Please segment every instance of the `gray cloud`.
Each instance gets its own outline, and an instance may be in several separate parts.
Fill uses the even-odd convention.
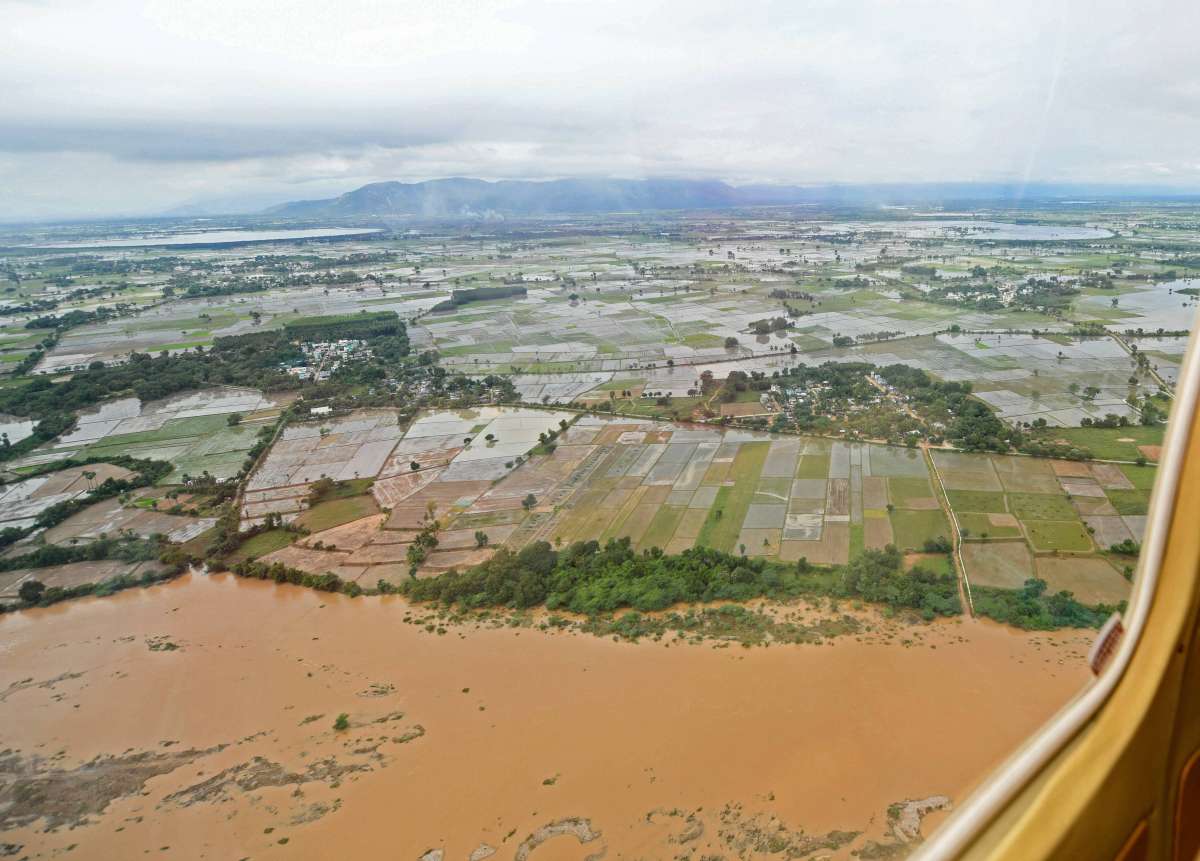
[[[0,114],[0,216],[151,211],[205,198],[280,199],[336,193],[362,182],[462,174],[491,178],[540,178],[567,175],[718,177],[736,182],[1003,180],[1146,182],[1200,188],[1200,70],[1191,41],[1200,28],[1200,5],[1190,0],[959,0],[844,0],[724,3],[717,0],[583,2],[442,0],[437,3],[352,0],[274,4],[217,0],[196,4],[159,0],[0,2],[6,33],[0,68],[6,96]]]

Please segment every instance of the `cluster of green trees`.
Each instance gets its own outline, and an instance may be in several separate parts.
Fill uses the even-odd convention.
[[[9,304],[4,307],[3,312],[6,315],[19,315],[51,310],[57,307],[59,302],[51,300],[30,300],[22,304]]]
[[[467,608],[494,607],[526,608],[541,605],[591,616],[628,608],[644,612],[662,610],[676,604],[727,600],[744,601],[759,597],[786,598],[816,596],[865,600],[920,612],[928,618],[961,613],[955,577],[917,568],[904,573],[902,556],[896,548],[865,552],[847,565],[831,569],[815,569],[804,560],[794,565],[738,556],[707,548],[697,547],[672,556],[655,548],[638,555],[626,537],[600,546],[597,541],[577,542],[559,552],[539,541],[515,553],[503,548],[488,561],[463,572],[452,570],[440,576],[407,581],[400,590],[414,601],[435,601]]]
[[[1075,296],[1079,295],[1079,289],[1071,282],[1053,276],[1049,278],[1030,277],[1019,287],[1014,299],[1014,305],[1050,313],[1067,309]]]
[[[1141,547],[1140,543],[1131,538],[1126,538],[1122,542],[1110,544],[1109,552],[1120,555],[1137,556],[1140,554]]]
[[[527,295],[527,288],[522,285],[515,284],[501,286],[460,289],[453,290],[449,298],[432,307],[431,312],[448,311],[469,303]]]
[[[762,371],[753,371],[749,373],[735,370],[730,372],[722,383],[718,385],[710,371],[706,371],[701,374],[701,392],[706,395],[715,393],[715,400],[721,403],[731,403],[737,400],[740,393],[750,391],[765,392],[770,390],[772,384]]]
[[[125,304],[119,304],[115,306],[100,306],[92,310],[72,309],[60,315],[50,315],[34,318],[25,324],[25,329],[56,329],[65,330],[78,326],[99,322],[118,317],[133,310],[133,306]]]
[[[1124,610],[1125,601],[1116,606],[1100,605],[1092,607],[1079,603],[1068,590],[1046,595],[1047,583],[1043,580],[1035,578],[1026,580],[1022,589],[1015,590],[976,586],[972,592],[973,605],[977,614],[1026,630],[1050,630],[1067,627],[1099,627],[1114,612]]]
[[[410,576],[415,576],[417,569],[428,558],[428,553],[437,547],[439,543],[438,534],[441,528],[440,521],[432,517],[432,509],[427,515],[428,522],[418,531],[406,552],[406,559],[408,563]]]
[[[55,330],[37,344],[33,350],[12,367],[11,378],[19,378],[31,372],[42,360],[46,352],[56,346],[61,336],[60,330]]]
[[[274,285],[261,280],[249,281],[237,279],[231,279],[215,283],[198,281],[189,281],[182,285],[182,294],[184,298],[195,298],[220,296],[262,292],[271,289]],[[164,296],[176,295],[181,289],[180,285],[167,285],[163,291]]]
[[[263,580],[271,580],[277,583],[288,583],[327,592],[340,592],[355,598],[363,593],[361,587],[353,581],[345,581],[333,573],[313,574],[289,567],[277,562],[270,564],[254,561],[243,561],[234,565],[230,570],[239,576]]]
[[[789,324],[786,318],[781,316],[770,319],[764,319],[756,321],[752,324],[752,328],[755,334],[764,335],[774,332],[782,331],[787,329]]]
[[[944,382],[935,380],[923,370],[900,364],[892,364],[879,369],[879,376],[920,406],[920,411],[927,420],[945,424],[945,437],[967,450],[1004,452],[1009,450],[1016,432],[1000,420],[986,404],[971,397],[972,388],[969,382]]]
[[[24,606],[49,606],[68,599],[90,596],[106,596],[126,589],[148,586],[174,578],[184,571],[185,566],[181,563],[156,570],[147,571],[139,575],[122,575],[95,583],[87,583],[69,587],[45,586],[41,581],[31,580],[24,581],[19,590],[20,603],[0,604],[0,613],[20,609]]]
[[[367,340],[384,337],[401,337],[407,340],[405,325],[394,311],[362,312],[352,314],[307,317],[287,323],[284,328],[284,333],[287,338],[300,341],[326,341],[342,339]]]
[[[76,545],[42,545],[28,553],[0,558],[0,571],[10,571],[25,568],[43,568],[79,562],[118,559],[129,562],[141,562],[158,558],[163,551],[163,543],[157,536],[145,539],[134,536],[122,536],[114,538],[104,538]]]

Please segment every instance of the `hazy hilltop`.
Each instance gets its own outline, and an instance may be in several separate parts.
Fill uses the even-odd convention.
[[[303,217],[376,216],[467,217],[491,214],[528,215],[729,208],[751,206],[819,204],[863,206],[894,204],[954,205],[973,201],[1015,206],[1084,197],[1095,199],[1127,199],[1146,196],[1163,196],[1164,189],[1130,186],[970,183],[829,184],[797,186],[759,184],[734,186],[721,181],[674,179],[563,179],[544,181],[489,181],[467,178],[450,178],[411,183],[392,181],[372,183],[333,198],[287,202],[265,210],[270,214]]]
[[[290,202],[270,209],[272,213],[291,215],[341,215],[386,214],[437,217],[495,213],[524,215],[645,210],[729,207],[742,203],[740,191],[720,181],[567,179],[548,181],[488,181],[464,178],[449,178],[416,183],[388,182],[372,183],[331,199]]]

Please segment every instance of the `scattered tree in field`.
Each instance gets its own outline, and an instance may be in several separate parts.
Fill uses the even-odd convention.
[[[333,724],[333,729],[336,731],[345,731],[350,727],[349,718],[347,713],[340,713]]]
[[[27,580],[19,586],[18,595],[23,602],[30,604],[34,604],[40,601],[45,590],[44,584],[36,580]]]
[[[522,501],[523,508],[528,512],[537,504],[537,500],[533,493],[529,493]]]
[[[317,504],[326,496],[334,490],[336,486],[336,482],[330,477],[324,476],[315,481],[310,487],[309,494],[309,500],[310,506]]]
[[[477,548],[482,548],[486,547],[489,541],[489,536],[481,530],[477,530],[474,534],[474,538],[476,543]]]

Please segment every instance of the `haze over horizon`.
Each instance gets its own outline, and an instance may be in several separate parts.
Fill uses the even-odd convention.
[[[491,180],[588,177],[717,179],[732,183],[1028,182],[1132,184],[1200,190],[1200,75],[1190,40],[1200,27],[1200,4],[1166,0],[1144,4],[1051,2],[893,3],[878,1],[741,4],[734,15],[716,2],[579,4],[539,2],[339,3],[267,4],[0,0],[8,37],[0,71],[9,85],[0,126],[0,218],[78,217],[154,213],[189,205],[253,209],[284,201],[330,197],[371,182],[467,176]]]

